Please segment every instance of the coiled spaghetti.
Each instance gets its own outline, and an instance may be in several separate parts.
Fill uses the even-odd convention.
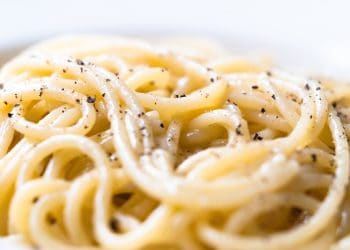
[[[347,138],[350,132],[349,105],[350,85],[325,80],[305,79],[285,73],[266,64],[228,56],[226,52],[220,49],[197,46],[151,45],[142,41],[122,38],[81,36],[59,39],[46,42],[29,49],[3,67],[0,76],[1,89],[0,102],[0,231],[3,241],[10,238],[41,249],[350,249],[350,239],[346,236],[350,231],[349,215],[350,203],[348,188],[349,172],[349,148]]]

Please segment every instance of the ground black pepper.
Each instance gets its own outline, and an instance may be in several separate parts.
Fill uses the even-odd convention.
[[[88,96],[87,98],[87,102],[90,103],[95,103],[96,99],[95,97]]]
[[[316,162],[317,160],[317,155],[313,153],[312,152],[311,157],[313,162]]]
[[[77,64],[82,66],[86,64],[80,59],[76,59],[76,62]]]

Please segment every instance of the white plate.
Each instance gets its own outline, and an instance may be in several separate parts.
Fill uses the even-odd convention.
[[[273,63],[278,66],[284,68],[288,71],[294,72],[308,76],[311,75],[318,75],[335,78],[341,80],[350,81],[350,42],[349,45],[339,41],[333,46],[329,44],[320,45],[312,47],[308,46],[296,46],[295,44],[279,43],[272,41],[262,41],[257,38],[234,38],[230,35],[224,36],[216,34],[209,35],[205,34],[202,39],[210,39],[216,41],[236,53],[242,55],[248,55],[252,56],[257,55],[271,56]],[[14,56],[40,38],[28,40],[24,39],[16,42],[12,45],[0,46],[0,67]],[[172,34],[163,31],[153,32],[144,31],[140,32],[131,31],[129,32],[123,32],[123,34],[134,36],[136,33],[144,35],[137,35],[142,38],[167,37]],[[120,34],[112,31],[103,33],[107,34]]]
[[[316,72],[341,78],[350,79],[350,17],[349,13],[350,2],[346,0],[263,0],[247,0],[243,1],[235,0],[200,0],[181,0],[173,1],[151,0],[146,1],[104,0],[97,1],[89,0],[64,0],[56,1],[34,0],[30,1],[13,0],[9,1],[0,1],[0,51],[11,49],[20,45],[47,37],[68,33],[85,32],[99,32],[103,31],[108,33],[157,36],[168,35],[202,35],[217,39],[233,47],[250,51],[258,50],[273,55],[277,62],[283,66]]]

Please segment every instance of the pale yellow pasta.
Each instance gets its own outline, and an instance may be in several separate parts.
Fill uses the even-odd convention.
[[[28,49],[1,68],[0,78],[0,250],[10,244],[21,249],[60,249],[64,250],[93,249],[234,249],[238,250],[321,249],[350,249],[350,236],[349,147],[347,137],[350,133],[350,87],[344,83],[298,77],[274,68],[265,60],[252,60],[239,56],[229,55],[229,51],[207,42],[178,40],[148,43],[144,41],[119,37],[73,36],[46,41]]]

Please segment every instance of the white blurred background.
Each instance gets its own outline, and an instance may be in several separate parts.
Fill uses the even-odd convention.
[[[312,72],[317,72],[327,75],[350,79],[350,2],[345,0],[249,0],[243,1],[217,0],[213,1],[199,0],[175,0],[171,1],[159,0],[114,0],[100,0],[96,1],[84,0],[61,0],[57,1],[41,0],[0,0],[0,51],[3,59],[7,59],[6,50],[10,54],[25,45],[41,39],[63,34],[80,33],[104,33],[151,37],[166,36],[191,36],[211,38],[222,42],[229,47],[246,52],[264,52],[272,55],[275,60],[283,65],[299,68],[307,68]]]

